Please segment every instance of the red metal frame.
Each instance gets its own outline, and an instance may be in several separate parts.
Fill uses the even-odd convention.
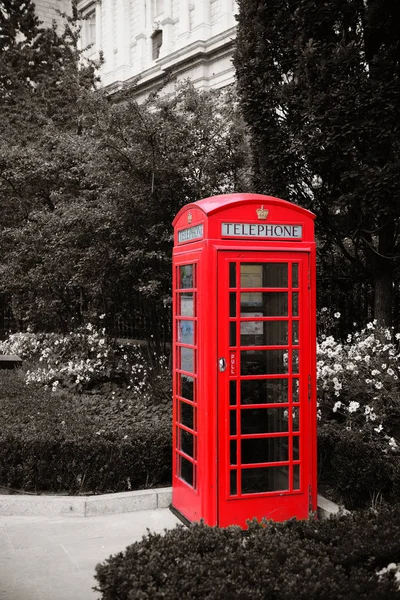
[[[226,526],[234,523],[246,528],[246,519],[265,517],[280,521],[291,517],[304,518],[317,507],[316,462],[315,253],[313,226],[314,215],[297,206],[275,198],[253,194],[235,194],[207,199],[183,207],[174,221],[175,241],[173,260],[173,398],[173,508],[190,521],[203,520],[210,525]],[[294,290],[300,294],[299,317],[291,316],[291,297],[293,289],[290,270],[286,288],[268,288],[268,293],[288,293],[288,317],[246,317],[239,314],[240,280],[229,286],[229,263],[235,263],[238,274],[240,262],[299,264],[299,287]],[[280,376],[266,374],[249,377],[240,373],[241,363],[240,328],[249,321],[260,323],[280,320],[288,323],[289,343],[285,346],[249,346],[250,350],[257,352],[271,350],[287,352],[289,363],[293,351],[300,350],[300,369],[298,378],[289,372]],[[240,406],[240,382],[247,379],[266,380],[279,379],[288,380],[288,403]],[[255,232],[262,228],[255,212],[261,205],[269,211],[267,222],[278,228],[282,225],[302,228],[302,239],[285,239],[233,238],[221,235],[223,223],[245,223],[248,231]],[[289,489],[243,494],[240,489],[241,471],[263,468],[267,466],[276,468],[280,478],[286,467],[289,473]],[[287,409],[287,431],[246,434],[240,433],[240,419],[244,411],[271,409],[281,417]],[[240,449],[249,445],[248,440],[262,440],[279,438],[285,458],[275,462],[240,465]],[[191,287],[182,287],[178,274],[184,265],[194,265],[195,277]],[[297,378],[300,382],[299,404],[293,404],[290,394],[292,383]],[[184,313],[190,306],[190,293],[195,301],[196,310],[193,315],[182,315],[181,300],[184,295]],[[229,293],[236,293],[236,317],[229,317]],[[229,405],[230,382],[236,382],[237,406]],[[229,450],[231,440],[236,443],[237,465],[230,465]],[[300,408],[300,431],[294,433],[292,411]],[[299,346],[291,343],[293,322],[299,322]],[[237,495],[230,495],[230,472],[237,473]],[[300,465],[300,490],[293,489],[293,472]],[[222,374],[217,368],[219,357],[226,357],[229,368]],[[236,433],[229,435],[230,412],[235,412]],[[300,457],[297,461],[293,454],[293,444],[299,437]],[[236,331],[236,345],[229,346],[230,327]],[[246,288],[246,293],[261,292],[258,288]],[[186,385],[183,391],[181,385],[182,377]],[[178,461],[183,461],[183,472]],[[284,437],[289,444],[285,448]]]

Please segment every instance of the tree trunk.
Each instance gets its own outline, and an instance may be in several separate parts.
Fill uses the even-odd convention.
[[[374,281],[374,316],[379,326],[390,327],[393,321],[392,315],[393,299],[393,276],[391,272],[387,271],[377,272]]]
[[[392,326],[393,320],[393,303],[394,259],[393,261],[395,240],[393,222],[387,221],[385,225],[380,229],[378,244],[378,252],[374,258],[374,316],[379,326],[386,327]]]

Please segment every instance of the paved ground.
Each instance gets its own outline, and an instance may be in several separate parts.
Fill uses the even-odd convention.
[[[104,516],[82,517],[32,517],[27,516],[9,517],[0,517],[0,600],[96,600],[101,596],[92,590],[96,583],[94,577],[95,565],[112,555],[124,550],[129,544],[141,539],[147,528],[152,531],[161,532],[166,528],[173,528],[179,521],[167,508]]]

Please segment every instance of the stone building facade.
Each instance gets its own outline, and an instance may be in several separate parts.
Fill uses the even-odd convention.
[[[42,22],[44,27],[51,27],[54,20],[58,23],[62,21],[59,13],[70,13],[71,9],[71,4],[70,0],[35,0],[36,13],[39,18]]]
[[[137,94],[143,97],[165,79],[165,75],[171,75],[171,82],[166,89],[174,87],[172,81],[190,78],[198,89],[221,88],[233,82],[232,51],[235,37],[237,4],[235,0],[80,0],[78,5],[83,17],[81,37],[82,48],[87,48],[86,55],[95,59],[102,53],[104,60],[101,70],[101,79],[104,86],[117,89],[137,81]],[[38,9],[63,4],[65,0],[37,0]]]

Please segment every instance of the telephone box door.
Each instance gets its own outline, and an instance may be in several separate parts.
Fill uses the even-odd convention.
[[[248,518],[283,520],[293,517],[307,518],[310,510],[312,477],[312,452],[310,440],[315,432],[313,412],[310,407],[311,369],[311,331],[309,276],[309,252],[280,252],[256,251],[252,252],[220,251],[218,255],[218,516],[219,527],[235,524],[245,527]]]

